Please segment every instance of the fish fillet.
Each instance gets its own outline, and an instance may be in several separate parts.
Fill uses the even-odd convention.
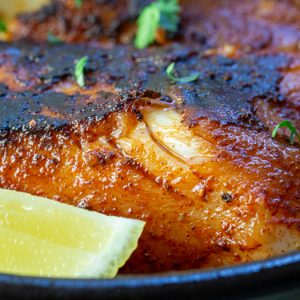
[[[270,257],[299,249],[300,233],[300,158],[299,143],[289,144],[289,133],[282,129],[276,139],[271,139],[271,132],[277,121],[289,117],[299,130],[300,110],[291,90],[297,92],[299,60],[292,54],[253,54],[236,58],[231,58],[207,53],[206,47],[181,44],[175,44],[138,51],[129,46],[96,46],[60,44],[56,45],[18,42],[0,44],[0,187],[27,192],[107,214],[145,220],[146,226],[137,249],[122,271],[128,273],[151,272],[231,265]],[[164,72],[171,62],[176,62],[176,72],[179,77],[199,71],[199,80],[185,84],[172,82]],[[85,55],[89,57],[85,72],[86,88],[80,89],[73,77],[75,61]]]

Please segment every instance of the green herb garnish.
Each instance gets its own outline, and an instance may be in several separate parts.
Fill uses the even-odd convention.
[[[83,0],[75,0],[75,4],[77,8],[80,8],[82,6]]]
[[[170,32],[176,32],[178,27],[179,21],[180,6],[179,5],[177,0],[160,0],[156,2],[160,12],[160,27]]]
[[[137,21],[138,28],[135,40],[135,44],[136,48],[141,49],[145,48],[151,44],[155,41],[155,36],[157,31],[160,27],[165,29],[166,31],[174,33],[177,30],[179,22],[179,16],[180,8],[177,0],[157,0],[152,3],[144,8],[141,13]]]
[[[50,32],[48,32],[47,37],[48,42],[52,44],[57,44],[62,42],[63,41],[56,36]]]
[[[137,22],[138,26],[137,34],[135,40],[135,47],[139,49],[141,49],[146,48],[146,47],[154,42],[157,29],[159,28],[160,12],[157,6],[154,3],[144,8],[139,17]]]
[[[166,72],[167,76],[173,81],[175,82],[186,83],[192,82],[198,79],[199,75],[199,72],[197,72],[188,76],[182,77],[178,77],[174,76],[175,63],[173,62],[167,67]]]
[[[75,78],[78,84],[81,88],[84,87],[85,83],[84,78],[84,69],[86,64],[88,60],[88,58],[89,57],[85,56],[78,60],[75,66],[75,73],[74,71]]]
[[[2,32],[6,33],[8,29],[7,30],[7,26],[6,23],[2,20],[0,20],[0,32]]]
[[[272,132],[272,138],[275,138],[279,129],[285,127],[289,129],[291,133],[290,136],[290,143],[293,144],[294,142],[294,137],[296,136],[300,142],[300,136],[297,131],[295,127],[294,127],[290,121],[286,120],[284,120],[277,125]]]

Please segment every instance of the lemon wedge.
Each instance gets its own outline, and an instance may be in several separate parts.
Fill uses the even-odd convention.
[[[108,216],[74,207],[54,201],[24,193],[0,189],[0,272],[13,274],[46,277],[82,278],[113,278],[117,273],[119,268],[124,265],[136,247],[144,226],[144,222],[137,220]]]

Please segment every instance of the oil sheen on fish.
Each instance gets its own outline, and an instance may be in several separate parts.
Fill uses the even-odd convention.
[[[230,265],[270,257],[299,249],[300,233],[300,158],[299,143],[289,144],[289,131],[281,130],[275,140],[270,136],[274,125],[288,117],[299,130],[300,110],[295,95],[299,89],[299,81],[296,75],[299,69],[299,60],[293,54],[255,54],[234,58],[207,53],[207,48],[191,45],[175,44],[138,51],[129,46],[104,47],[80,45],[19,43],[0,43],[0,159],[0,187],[27,192],[107,214],[146,220],[146,226],[136,251],[123,269],[127,273],[150,272]],[[73,76],[75,61],[84,56],[88,57],[85,73],[86,88],[80,89]],[[176,76],[183,76],[199,71],[199,79],[186,84],[171,81],[165,71],[170,62],[175,62]]]

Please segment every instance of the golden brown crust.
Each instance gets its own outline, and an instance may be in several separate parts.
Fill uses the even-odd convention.
[[[297,249],[299,238],[299,169],[300,161],[299,148],[293,147],[273,141],[266,133],[258,133],[235,126],[223,126],[204,120],[194,129],[195,135],[210,141],[215,155],[213,160],[191,165],[185,163],[181,163],[167,152],[160,154],[153,154],[155,144],[151,144],[151,140],[137,140],[132,138],[134,152],[130,152],[122,143],[122,138],[115,138],[114,134],[119,128],[118,115],[114,113],[104,121],[88,124],[84,121],[75,126],[35,133],[17,132],[2,140],[0,152],[1,156],[1,187],[23,191],[109,214],[145,220],[147,224],[137,250],[125,268],[125,272],[150,272],[224,265],[260,259]],[[141,124],[136,114],[129,112],[119,114],[127,121],[121,121],[128,131],[133,130],[137,124]],[[171,170],[174,179],[168,177]],[[277,240],[283,245],[277,247]],[[154,169],[148,169],[151,163]],[[142,139],[140,133],[137,138]]]
[[[123,272],[150,272],[225,265],[265,258],[296,249],[299,245],[300,198],[300,161],[299,144],[290,145],[281,134],[278,140],[272,139],[263,109],[268,105],[278,108],[278,114],[274,113],[272,121],[283,118],[286,112],[281,107],[286,104],[295,122],[299,122],[299,106],[290,96],[285,78],[295,71],[298,59],[284,55],[261,55],[238,59],[231,59],[212,55],[207,56],[191,47],[177,45],[134,52],[132,48],[119,46],[109,49],[95,47],[59,45],[2,44],[0,48],[1,74],[1,87],[0,100],[5,108],[0,113],[0,121],[2,132],[0,152],[0,187],[23,191],[108,214],[141,219],[147,222],[137,250],[124,268]],[[176,65],[181,74],[200,71],[200,80],[188,84],[172,83],[165,74],[165,68],[172,61],[177,61]],[[73,77],[74,62],[84,55],[90,56],[86,70],[86,89],[79,89]],[[254,111],[262,107],[259,115]],[[218,106],[213,104],[216,97]]]

